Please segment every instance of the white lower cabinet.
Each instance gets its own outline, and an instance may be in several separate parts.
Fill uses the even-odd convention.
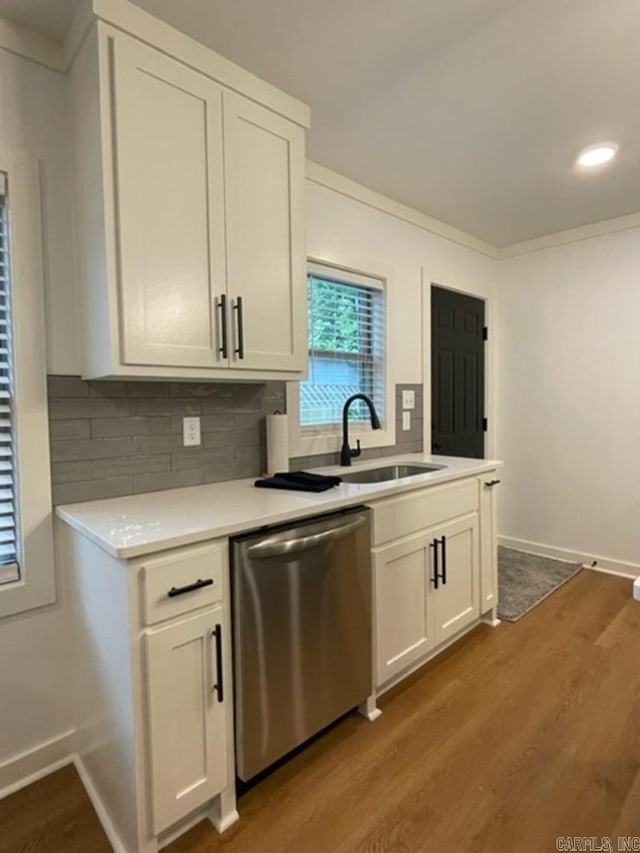
[[[77,722],[78,766],[114,849],[135,853],[155,853],[195,822],[207,818],[221,833],[237,819],[233,741],[233,681],[231,647],[228,539],[213,540],[126,559],[116,559],[78,531],[61,523],[58,528],[60,554],[64,555],[75,622],[77,670],[74,681]]]
[[[431,551],[432,569],[430,577],[430,599],[434,615],[435,630],[434,637],[436,646],[441,644],[475,621],[479,615],[479,565],[478,514],[451,523],[435,531]],[[438,552],[438,582],[435,586],[435,561],[436,547]]]
[[[375,681],[378,686],[426,654],[434,646],[434,626],[429,613],[429,594],[430,541],[427,535],[420,535],[373,551],[374,579],[376,603],[376,628],[377,652],[375,657],[377,669]]]
[[[376,595],[377,659],[376,685],[379,686],[475,621],[479,616],[478,539],[478,514],[456,521],[373,551]]]
[[[151,797],[154,832],[158,834],[192,811],[220,793],[228,784],[228,749],[226,721],[224,655],[229,638],[222,606],[218,605],[165,627],[150,631],[144,637],[147,684],[147,706],[151,772]]]
[[[478,621],[479,617],[490,610],[494,616],[497,597],[495,522],[495,497],[484,483],[484,479],[475,477],[410,493],[371,504],[374,518],[373,564],[375,596],[375,683],[377,688],[387,685]]]

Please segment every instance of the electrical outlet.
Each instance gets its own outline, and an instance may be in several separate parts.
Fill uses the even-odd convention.
[[[415,407],[415,390],[402,390],[402,406],[403,410],[413,410]]]
[[[197,446],[201,444],[201,436],[200,417],[183,417],[183,446]]]
[[[407,431],[411,429],[411,411],[403,411],[402,420],[402,427],[403,431]]]

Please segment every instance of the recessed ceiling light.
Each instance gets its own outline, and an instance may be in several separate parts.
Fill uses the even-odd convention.
[[[601,143],[587,147],[581,151],[576,161],[579,166],[588,167],[593,167],[605,164],[614,158],[618,149],[618,144],[608,142],[606,143]]]

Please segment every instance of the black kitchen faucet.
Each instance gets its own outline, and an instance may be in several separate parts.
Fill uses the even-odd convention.
[[[349,447],[348,438],[348,411],[352,402],[359,399],[365,402],[369,410],[372,429],[380,429],[381,425],[373,403],[369,397],[362,393],[356,393],[348,398],[343,407],[342,419],[343,427],[343,440],[341,450],[341,466],[350,466],[352,458],[357,457],[361,454],[360,439],[357,440],[357,449],[353,450]]]

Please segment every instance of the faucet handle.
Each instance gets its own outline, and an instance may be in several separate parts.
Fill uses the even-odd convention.
[[[357,457],[361,455],[361,446],[360,441],[358,438],[356,441],[356,449],[350,451],[351,455],[351,457]]]

